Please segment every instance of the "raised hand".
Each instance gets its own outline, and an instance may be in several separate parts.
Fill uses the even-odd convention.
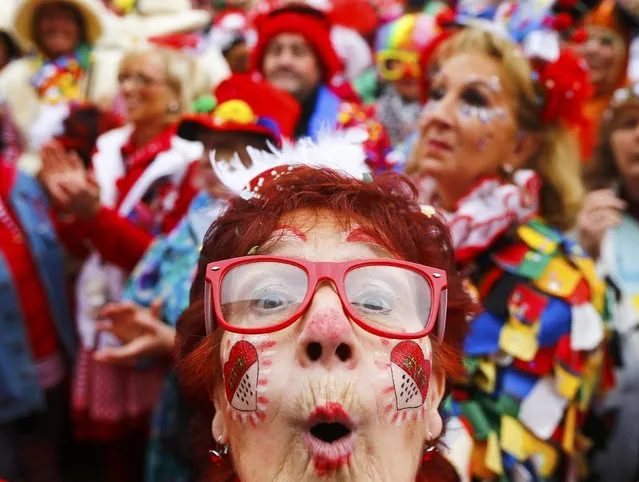
[[[100,317],[105,320],[98,322],[97,329],[114,334],[123,344],[122,346],[104,348],[95,353],[94,358],[98,361],[115,364],[130,365],[143,358],[171,355],[175,345],[175,329],[163,322],[161,317],[162,300],[155,300],[148,309],[131,302],[127,302],[108,305],[101,310]]]
[[[582,209],[579,215],[577,223],[577,229],[579,241],[589,254],[595,258],[598,258],[600,251],[600,246],[604,235],[607,230],[617,225],[621,222],[621,214],[626,207],[626,203],[617,197],[615,193],[612,189],[603,189],[590,192],[587,196]]]
[[[38,178],[48,193],[57,209],[80,218],[89,219],[96,215],[100,207],[100,193],[99,188],[92,175],[87,171],[78,155],[74,152],[66,152],[62,145],[55,140],[43,146],[41,153],[43,166]]]

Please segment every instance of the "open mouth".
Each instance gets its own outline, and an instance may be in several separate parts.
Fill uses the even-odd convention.
[[[333,443],[351,434],[351,429],[342,423],[328,423],[322,422],[314,425],[309,429],[310,434],[319,440],[328,443]]]
[[[353,436],[354,424],[340,404],[330,403],[314,410],[308,420],[308,427],[305,439],[305,443],[313,460],[318,475],[324,475],[329,474],[348,464],[353,451]]]

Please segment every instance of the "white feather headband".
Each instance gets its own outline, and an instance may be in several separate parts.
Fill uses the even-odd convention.
[[[215,151],[211,152],[210,160],[217,177],[226,187],[246,200],[260,198],[260,189],[264,183],[272,178],[276,179],[297,167],[304,166],[327,168],[360,179],[370,178],[371,171],[366,162],[366,156],[363,144],[368,138],[367,132],[362,129],[356,128],[338,131],[323,131],[319,133],[317,141],[305,137],[294,143],[286,142],[278,149],[269,143],[269,151],[263,151],[247,146],[247,153],[252,163],[249,167],[245,167],[236,153],[229,162],[215,162]]]

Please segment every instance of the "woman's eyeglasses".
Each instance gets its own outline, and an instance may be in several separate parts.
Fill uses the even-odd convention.
[[[334,285],[346,314],[363,329],[375,335],[395,339],[411,339],[425,337],[435,329],[438,338],[443,339],[445,328],[447,301],[447,276],[444,270],[403,261],[390,259],[360,260],[344,262],[318,262],[262,255],[236,258],[208,264],[206,272],[205,307],[206,331],[210,334],[214,330],[215,320],[227,331],[243,334],[265,334],[285,329],[301,317],[309,307],[320,282],[329,281]]]
[[[417,52],[412,52],[393,50],[384,50],[377,53],[377,68],[380,75],[384,80],[391,81],[399,80],[407,76],[419,77],[419,58]]]

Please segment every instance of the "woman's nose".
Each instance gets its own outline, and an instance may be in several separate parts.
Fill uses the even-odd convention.
[[[428,127],[429,125],[436,124],[446,127],[452,126],[454,117],[454,102],[452,102],[448,96],[438,101],[432,100],[429,101],[424,108],[422,113],[421,124],[422,128]]]
[[[300,362],[304,367],[310,367],[316,365],[321,365],[328,369],[339,368],[345,368],[350,369],[354,367],[357,361],[359,354],[351,322],[344,312],[338,297],[334,291],[329,289],[330,293],[316,294],[312,304],[304,318],[304,326],[298,340],[298,354]]]

